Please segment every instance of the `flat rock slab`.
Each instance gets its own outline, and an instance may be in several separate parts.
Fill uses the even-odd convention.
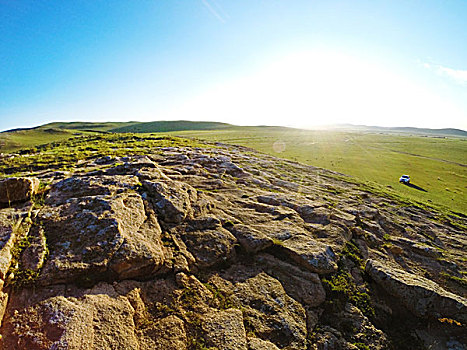
[[[164,260],[162,245],[160,238],[161,230],[154,214],[147,216],[144,203],[139,194],[130,192],[113,195],[101,195],[67,199],[65,203],[58,205],[48,205],[44,207],[39,216],[47,236],[47,241],[50,253],[41,274],[41,280],[46,284],[54,284],[75,281],[82,278],[84,283],[93,279],[99,280],[99,274],[104,273],[109,267],[120,278],[129,278],[147,274],[160,267]]]
[[[89,294],[79,299],[60,296],[49,298],[13,314],[6,322],[4,328],[10,335],[4,339],[4,349],[81,349],[138,349],[138,342],[134,331],[135,327],[133,320],[134,311],[127,298],[120,296],[115,296],[104,294]]]
[[[324,274],[333,272],[337,270],[336,258],[337,258],[331,247],[308,236],[304,235],[296,235],[282,242],[282,246],[293,260],[307,269],[318,274]]]
[[[431,317],[438,318],[447,317],[465,323],[467,322],[467,300],[459,296],[445,290],[436,283],[423,277],[403,271],[403,270],[392,268],[371,259],[367,261],[365,269],[375,282],[382,286],[388,293],[396,297],[409,309],[415,313],[418,317]]]

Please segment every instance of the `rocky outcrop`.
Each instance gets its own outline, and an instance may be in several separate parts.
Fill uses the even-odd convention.
[[[423,277],[381,264],[376,261],[368,260],[365,267],[366,271],[374,281],[384,288],[387,292],[396,297],[409,309],[417,315],[422,317],[443,318],[448,318],[457,320],[463,323],[467,323],[467,299],[461,297],[445,290],[436,283]]]
[[[79,280],[88,283],[91,274],[98,280],[100,274],[105,274],[110,270],[116,273],[119,278],[134,277],[139,274],[151,273],[159,268],[164,260],[160,239],[161,231],[156,220],[147,215],[145,205],[141,197],[134,193],[121,193],[111,196],[100,195],[70,198],[63,204],[49,202],[39,213],[38,218],[47,234],[47,239],[49,250],[49,256],[44,266],[41,279],[42,283],[61,283]],[[67,228],[66,234],[63,234],[63,227]],[[131,265],[137,261],[139,265]]]
[[[466,233],[461,224],[437,221],[438,214],[373,194],[339,174],[255,153],[251,150],[221,144],[187,147],[189,142],[150,136],[143,138],[121,135],[127,142],[122,149],[109,142],[102,147],[107,153],[89,152],[66,172],[42,168],[34,175],[50,185],[41,190],[41,200],[26,202],[34,192],[34,180],[21,180],[29,189],[21,199],[5,202],[0,211],[0,290],[1,348],[10,349],[230,349],[258,350],[263,349],[412,349],[465,343],[466,290],[464,286]],[[79,154],[88,141],[97,146],[94,139],[75,139],[68,149]]]
[[[36,178],[24,177],[15,178],[8,178],[0,181],[0,203],[8,204],[25,201],[29,199],[38,191],[39,185],[39,179]]]
[[[243,311],[247,329],[258,335],[264,339],[268,339],[281,348],[290,349],[305,349],[306,345],[306,317],[304,308],[287,294],[279,281],[264,273],[248,279],[244,282],[237,283],[234,288],[234,299],[238,304],[243,306]]]

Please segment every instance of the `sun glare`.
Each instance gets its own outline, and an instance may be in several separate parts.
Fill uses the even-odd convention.
[[[461,115],[459,110],[430,91],[400,75],[391,72],[384,67],[344,54],[317,52],[306,52],[289,56],[268,65],[254,74],[221,84],[190,99],[178,109],[170,111],[169,118],[176,119],[188,115],[200,120],[218,120],[220,116],[231,123],[243,125],[263,124],[308,127],[325,124],[344,123],[391,126],[426,125],[428,120],[432,122],[432,127],[436,127],[436,119],[441,126],[443,115]]]

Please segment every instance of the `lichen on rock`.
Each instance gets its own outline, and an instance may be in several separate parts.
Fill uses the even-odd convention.
[[[0,200],[0,289],[1,349],[210,349],[354,349],[419,349],[465,343],[466,308],[465,259],[466,233],[462,225],[439,220],[433,209],[411,206],[375,193],[339,174],[257,153],[252,150],[223,144],[207,144],[173,138],[126,135],[93,136],[92,142],[101,142],[102,150],[88,153],[64,172],[41,164],[34,181],[25,167],[23,177],[0,181],[0,195],[8,189],[9,200]],[[74,158],[91,139],[84,136],[66,144]],[[50,185],[42,193],[44,200],[28,201],[37,189],[38,180]]]

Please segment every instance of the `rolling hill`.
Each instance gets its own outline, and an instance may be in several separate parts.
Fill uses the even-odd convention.
[[[31,128],[22,128],[7,130],[0,133],[0,152],[6,153],[11,152],[27,147],[34,147],[43,144],[63,140],[75,136],[93,133],[149,133],[179,131],[194,130],[217,130],[233,128],[234,126],[230,124],[215,122],[206,122],[200,121],[198,122],[181,120],[177,121],[131,122],[54,122]]]
[[[339,124],[325,127],[332,130],[351,131],[381,132],[386,133],[409,134],[421,135],[430,136],[452,136],[467,137],[467,131],[459,129],[453,128],[445,128],[435,129],[427,128],[405,127],[391,127],[369,126],[363,125],[343,124]]]

